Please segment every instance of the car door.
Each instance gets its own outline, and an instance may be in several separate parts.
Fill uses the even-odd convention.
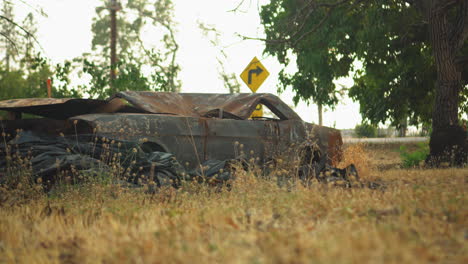
[[[300,151],[301,152],[306,145],[311,142],[306,142],[308,138],[307,132],[303,120],[283,120],[279,122],[279,137],[278,152],[282,153],[282,155],[287,155],[289,158],[294,159],[293,155],[301,155]]]
[[[279,138],[278,121],[274,120],[245,120],[223,119],[212,118],[210,119],[205,119],[206,128],[205,151],[204,160],[215,159],[223,160],[226,159],[243,158],[249,160],[253,158],[258,162],[264,161],[266,159],[270,158],[277,146]]]
[[[205,128],[199,118],[160,114],[90,114],[76,117],[75,119],[89,123],[91,127],[96,128],[96,133],[101,136],[105,136],[113,138],[141,143],[142,149],[146,151],[159,151],[168,152],[174,154],[180,163],[188,168],[194,168],[203,162],[204,156]]]

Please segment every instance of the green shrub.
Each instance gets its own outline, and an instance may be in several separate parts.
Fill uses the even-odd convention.
[[[373,125],[364,123],[362,124],[360,124],[356,125],[355,130],[355,134],[358,136],[356,137],[365,138],[363,137],[370,138],[377,137],[377,127]]]
[[[400,156],[402,160],[403,164],[403,167],[407,168],[419,166],[420,163],[425,160],[429,153],[429,146],[427,142],[421,142],[417,144],[418,148],[414,151],[412,152],[408,151],[407,147],[403,145],[401,146],[400,147]]]

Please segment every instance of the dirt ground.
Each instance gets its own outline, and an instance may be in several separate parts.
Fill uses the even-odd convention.
[[[400,169],[399,145],[347,145],[343,166],[351,162],[358,167],[363,181],[380,183],[376,188],[360,187],[345,188],[314,182],[310,188],[297,184],[278,186],[276,179],[262,179],[249,172],[239,172],[229,191],[198,184],[188,184],[177,190],[163,189],[154,194],[146,194],[142,191],[94,182],[77,186],[65,186],[48,194],[41,193],[38,186],[22,186],[15,190],[0,189],[0,263],[273,263],[468,263],[468,168],[424,169]]]
[[[417,143],[405,143],[401,144],[397,143],[383,144],[362,144],[362,146],[366,151],[369,155],[369,160],[374,167],[379,170],[397,169],[401,167],[402,162],[399,150],[400,150],[400,146],[405,146],[409,152],[414,151],[418,149]],[[344,147],[352,146],[356,144],[348,144]]]

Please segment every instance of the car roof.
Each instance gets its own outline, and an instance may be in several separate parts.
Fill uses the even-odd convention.
[[[162,92],[136,91],[126,91],[115,94],[106,100],[65,98],[65,99],[46,98],[16,99],[0,101],[0,110],[29,113],[46,117],[61,119],[65,119],[77,115],[97,113],[133,112],[159,114],[172,114],[191,117],[215,117],[239,119],[248,119],[258,104],[262,104],[269,108],[275,115],[284,120],[301,120],[301,118],[286,104],[278,97],[272,94],[264,93],[239,93],[235,94],[205,93],[184,93]]]

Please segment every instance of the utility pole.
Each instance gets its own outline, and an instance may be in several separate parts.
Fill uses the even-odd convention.
[[[113,83],[116,77],[116,67],[117,59],[116,55],[117,33],[117,29],[116,14],[121,8],[121,7],[120,3],[116,0],[110,0],[109,6],[110,14],[110,27],[111,31],[110,42],[110,53],[111,51],[110,57],[111,55],[110,61],[111,59],[110,66],[110,87],[112,92],[116,92],[114,90]]]

